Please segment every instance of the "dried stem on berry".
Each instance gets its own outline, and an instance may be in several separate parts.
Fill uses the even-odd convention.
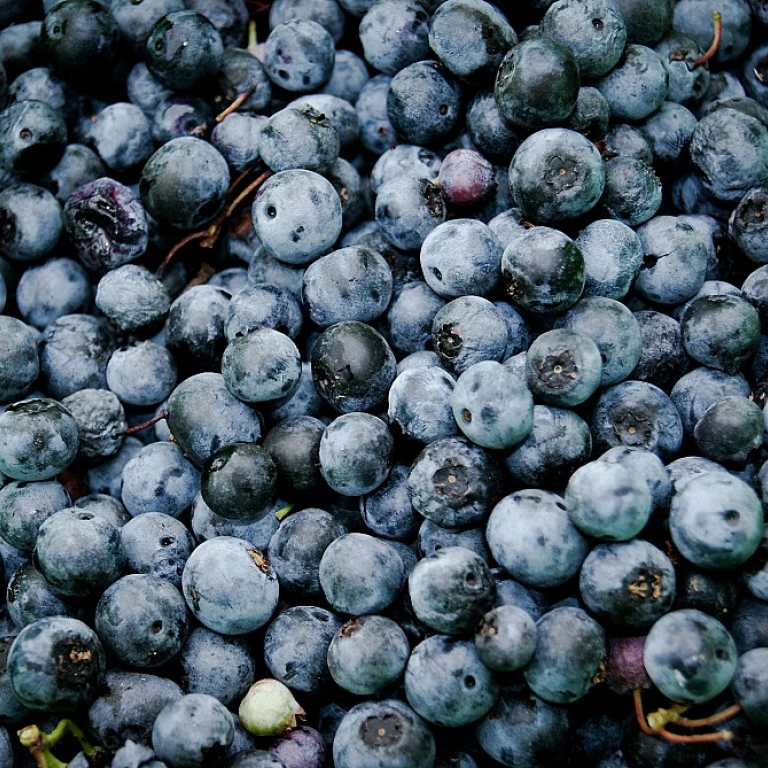
[[[714,28],[713,40],[707,51],[700,57],[694,60],[691,64],[692,68],[700,66],[707,62],[715,56],[719,48],[722,38],[722,14],[718,11],[713,11],[712,17]]]
[[[231,217],[239,206],[272,175],[272,171],[266,170],[259,175],[242,190],[238,191],[241,182],[247,179],[254,169],[249,168],[235,178],[230,185],[228,192],[229,201],[222,210],[206,228],[189,234],[184,237],[172,247],[156,271],[156,276],[161,277],[179,250],[192,242],[198,241],[199,247],[210,249],[216,244],[223,231],[224,225]]]
[[[250,88],[237,96],[229,106],[216,116],[215,120],[218,123],[224,120],[228,116],[236,111],[250,96],[253,92],[254,88]]]
[[[164,408],[153,418],[141,424],[120,431],[116,434],[125,436],[134,434],[152,426],[158,422],[168,417],[168,411]]]

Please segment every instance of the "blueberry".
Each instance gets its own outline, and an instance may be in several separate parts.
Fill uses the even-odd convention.
[[[159,758],[171,765],[181,768],[201,768],[210,760],[216,760],[222,756],[234,737],[234,723],[232,715],[221,702],[209,695],[196,693],[186,695],[164,707],[158,715],[152,729],[152,746]]]
[[[560,128],[551,128],[534,133],[520,145],[512,159],[509,169],[510,186],[515,202],[523,212],[537,223],[549,223],[577,217],[590,211],[598,202],[603,192],[605,181],[603,162],[599,152],[587,138],[571,130]]]
[[[111,391],[115,393],[123,404],[143,407],[155,405],[166,400],[175,387],[177,376],[176,364],[167,348],[151,341],[135,343],[128,347],[121,347],[113,353],[107,366],[107,383]]]
[[[606,99],[595,87],[584,86],[579,89],[576,105],[567,123],[567,127],[582,134],[593,141],[603,140],[608,130],[610,119],[610,108]]]
[[[763,186],[768,183],[768,162],[764,159],[768,142],[768,128],[755,118],[731,108],[723,108],[713,112],[699,121],[693,131],[689,151],[691,160],[707,192],[722,202],[738,202],[752,187]]]
[[[593,549],[584,561],[579,578],[580,595],[586,607],[599,619],[612,625],[635,630],[645,630],[671,609],[676,593],[676,575],[671,563],[663,552],[646,541],[634,539],[620,544],[600,544]]]
[[[699,298],[692,302],[685,311],[681,320],[682,340],[687,353],[698,362],[713,368],[733,374],[756,352],[760,333],[760,323],[757,311],[745,300],[736,296],[714,295]]]
[[[405,634],[398,624],[391,619],[382,616],[372,615],[352,619],[337,631],[330,643],[327,654],[328,670],[338,686],[358,695],[370,695],[384,692],[400,679],[404,672],[410,653],[409,645]]]
[[[197,372],[201,370],[218,370],[222,354],[227,346],[224,328],[229,306],[230,294],[224,290],[211,285],[196,285],[181,293],[171,305],[167,318],[165,332],[165,342],[180,368]]]
[[[683,372],[688,368],[689,362],[683,346],[679,323],[673,318],[661,312],[649,310],[634,313],[640,329],[641,337],[641,352],[637,365],[631,374],[634,379],[651,383],[668,392],[678,380],[682,378]]]
[[[256,662],[244,639],[222,636],[203,627],[198,627],[190,633],[179,654],[178,660],[182,671],[182,682],[186,693],[200,693],[213,696],[228,707],[240,701],[255,680]]]
[[[337,48],[333,67],[330,78],[319,92],[335,96],[344,99],[354,106],[364,85],[370,78],[365,62],[356,54],[348,50]]]
[[[678,610],[667,614],[659,619],[650,630],[644,647],[644,664],[654,684],[666,695],[674,701],[689,704],[696,704],[709,701],[727,688],[736,670],[737,655],[733,640],[722,624],[715,619],[695,610]]]
[[[20,279],[16,291],[16,304],[21,318],[30,325],[41,330],[63,315],[86,312],[91,306],[93,291],[88,275],[78,262],[68,258],[50,258],[39,265],[32,266],[25,270]]]
[[[576,470],[569,480],[564,497],[571,520],[582,533],[598,538],[613,541],[625,541],[633,538],[645,527],[652,510],[652,500],[649,487],[642,478],[633,476],[628,469],[618,464],[607,464],[597,461],[588,463]]]
[[[97,635],[92,629],[79,620],[61,616],[55,616],[41,619],[23,628],[14,641],[8,654],[7,666],[14,693],[25,706],[35,710],[60,711],[72,711],[91,702],[95,697],[103,681],[106,665],[104,651]]]
[[[746,715],[756,725],[765,726],[767,721],[766,714],[766,705],[768,701],[768,681],[765,673],[766,649],[761,648],[751,650],[739,657],[731,687],[735,697]]]
[[[427,721],[441,726],[456,727],[469,724],[484,716],[493,705],[499,694],[499,685],[488,669],[482,664],[472,641],[455,639],[440,635],[435,635],[422,642],[413,650],[405,671],[405,690],[408,701]]]
[[[745,563],[759,547],[763,530],[762,509],[757,495],[746,483],[732,475],[722,472],[708,472],[693,478],[672,497],[669,522],[671,539],[684,557],[693,564],[706,568],[719,569],[732,568]]]
[[[667,101],[663,103],[659,110],[645,120],[640,128],[648,139],[654,153],[654,164],[661,175],[668,176],[676,172],[679,168],[687,163],[687,149],[697,121],[694,115],[682,105]]]
[[[170,141],[158,149],[148,160],[144,166],[139,186],[140,199],[149,214],[159,222],[180,229],[195,229],[211,221],[222,208],[230,181],[229,169],[224,158],[211,144],[195,137],[181,137]]]
[[[453,134],[459,126],[464,99],[460,84],[441,63],[426,60],[416,62],[401,69],[392,79],[387,94],[387,114],[397,133],[408,143],[428,146],[441,143]]]
[[[26,481],[49,480],[69,466],[76,456],[79,441],[77,423],[68,410],[57,401],[41,398],[21,402],[8,406],[0,416],[0,471],[14,480]]]
[[[2,227],[0,234],[0,253],[20,262],[37,262],[50,255],[57,244],[62,230],[62,213],[61,206],[52,193],[42,187],[31,184],[17,184],[9,187],[0,192],[0,220]]]
[[[493,670],[508,672],[515,671],[525,666],[530,660],[535,650],[537,640],[534,620],[523,609],[510,605],[502,605],[486,613],[475,631],[475,647],[484,665]]]
[[[132,333],[143,332],[150,330],[163,320],[168,313],[171,303],[167,290],[160,281],[145,268],[137,265],[128,264],[107,272],[98,283],[95,301],[97,306],[119,330]]]
[[[157,512],[149,512],[128,520],[120,531],[127,572],[146,574],[166,580],[177,587],[181,587],[181,575],[185,564],[195,545],[194,538],[185,525],[173,517]]]
[[[359,35],[366,61],[377,70],[388,75],[394,75],[403,68],[413,63],[429,57],[428,26],[429,16],[420,5],[409,0],[378,0],[367,11],[360,22]]]
[[[388,474],[394,445],[392,436],[384,422],[372,415],[362,412],[350,412],[337,417],[325,430],[319,444],[319,465],[322,476],[333,490],[345,496],[359,496],[372,491],[384,482]]]
[[[386,539],[411,539],[418,529],[419,518],[412,506],[410,489],[408,485],[408,468],[400,463],[392,467],[385,483],[373,492],[362,497],[360,501],[360,515],[366,527],[375,534]]]
[[[455,219],[439,225],[427,235],[420,248],[420,262],[425,281],[434,292],[443,298],[450,299],[465,295],[488,296],[498,283],[503,249],[501,243],[488,226],[474,219]]]
[[[281,682],[293,690],[308,693],[320,693],[331,681],[326,658],[331,640],[341,627],[342,622],[331,612],[314,606],[295,606],[282,611],[268,626],[264,639],[264,660],[271,674]]]
[[[376,154],[381,154],[398,143],[396,133],[388,115],[387,102],[387,95],[392,78],[388,75],[378,74],[369,79],[361,88],[355,105],[360,121],[360,141],[367,150]]]
[[[261,422],[258,414],[231,394],[227,388],[222,376],[217,373],[202,373],[186,379],[178,385],[168,400],[168,423],[176,441],[183,451],[196,466],[201,467],[212,453],[226,443],[239,442],[256,442],[261,435]]]
[[[570,0],[561,0],[550,5],[541,23],[541,32],[546,38],[550,38],[570,48],[577,62],[579,73],[582,78],[594,78],[604,75],[616,65],[622,54],[627,38],[627,30],[621,13],[614,3],[603,0],[591,0],[587,2],[574,2]]]
[[[514,125],[528,129],[536,129],[563,124],[575,107],[579,88],[579,66],[570,48],[552,39],[543,38],[525,40],[510,48],[498,68],[495,83],[495,97],[504,118]]]
[[[137,668],[153,668],[161,665],[178,654],[186,638],[188,630],[188,619],[186,605],[178,590],[165,580],[145,574],[130,574],[119,579],[104,591],[96,607],[95,624],[100,637],[107,647],[121,661]]]
[[[387,393],[396,373],[396,365],[394,355],[383,337],[369,325],[358,321],[344,321],[327,328],[318,337],[311,352],[312,375],[318,394],[338,412],[369,411],[377,409],[386,402]]]
[[[392,295],[392,273],[385,259],[373,250],[358,245],[336,250],[312,263],[305,271],[303,281],[303,302],[314,324],[324,327],[346,320],[372,321],[386,310]]]
[[[471,630],[490,607],[495,593],[495,586],[489,567],[477,554],[461,547],[447,547],[435,552],[419,561],[409,577],[409,594],[414,612],[419,620],[432,629],[445,634],[460,635]]]
[[[186,563],[182,577],[183,594],[191,611],[204,626],[225,635],[239,635],[254,631],[268,622],[277,605],[279,594],[279,587],[276,575],[264,556],[247,541],[229,536],[220,536],[201,544],[193,551]],[[227,561],[228,566],[225,573],[215,564]]]
[[[51,515],[39,528],[33,555],[35,565],[56,592],[65,597],[81,597],[95,594],[118,579],[123,569],[124,557],[119,529],[104,518],[84,509],[66,508]]]
[[[67,601],[56,594],[32,563],[30,562],[18,567],[8,581],[7,592],[7,605],[8,613],[16,626],[21,629],[43,618],[61,616],[82,620],[86,619],[85,610],[74,602]],[[4,709],[4,714],[7,718],[9,713]]]
[[[596,447],[601,450],[621,444],[646,448],[664,459],[670,459],[676,455],[682,443],[683,431],[681,419],[671,400],[665,393],[653,385],[637,381],[625,381],[603,391],[596,403],[592,418],[592,432]]]
[[[676,304],[692,297],[704,282],[707,266],[707,242],[702,232],[678,217],[659,216],[652,219],[637,230],[644,248],[644,262],[634,286],[642,298],[662,304]]]
[[[284,761],[285,765],[297,768],[320,768],[324,765],[327,751],[325,741],[319,731],[304,725],[300,726],[281,735],[272,744],[270,748],[271,754]]]
[[[515,31],[504,16],[493,6],[481,0],[451,0],[447,3],[440,3],[429,22],[429,44],[443,65],[455,75],[466,80],[480,82],[493,75],[500,64],[507,50],[518,41]],[[462,35],[455,35],[458,29],[462,29]]]
[[[123,470],[122,501],[133,517],[149,512],[160,512],[178,518],[191,504],[200,487],[200,477],[198,471],[184,456],[177,444],[157,442],[148,445],[141,450],[138,455],[127,463]]]
[[[662,201],[662,184],[649,162],[632,157],[620,156],[605,161],[605,187],[599,205],[613,218],[622,223],[633,227],[644,223],[653,217],[659,209]]]
[[[601,373],[599,384],[602,387],[617,383],[628,377],[635,367],[639,359],[641,350],[641,337],[638,323],[626,306],[615,300],[603,297],[596,296],[583,298],[561,318],[555,324],[573,330],[591,338],[598,348],[602,362]]]
[[[66,0],[66,3],[56,3],[45,16],[40,32],[40,43],[44,53],[55,72],[64,78],[82,84],[100,78],[113,67],[119,52],[120,31],[117,23],[107,7],[95,0]]]
[[[583,255],[585,266],[585,296],[601,296],[612,299],[621,300],[629,291],[631,284],[642,266],[643,256],[642,244],[635,232],[621,222],[609,219],[598,219],[587,225],[579,234],[574,243]]]
[[[646,46],[630,43],[624,50],[622,57],[615,67],[596,83],[596,87],[608,101],[612,116],[616,120],[637,121],[647,117],[661,106],[667,94],[668,88],[668,74],[659,55]]]
[[[582,698],[594,684],[594,678],[607,654],[605,633],[599,624],[580,608],[561,607],[553,609],[536,622],[537,643],[532,659],[523,670],[525,680],[537,696],[556,704],[567,704]]]
[[[589,336],[576,330],[562,328],[543,333],[534,340],[527,352],[525,366],[527,383],[533,395],[543,402],[562,407],[571,407],[585,402],[597,389],[600,384],[603,365],[599,348]],[[531,426],[533,419],[533,412],[531,407]]]
[[[503,765],[518,768],[530,768],[557,763],[567,748],[569,736],[569,724],[568,711],[565,707],[553,706],[538,697],[520,693],[514,688],[505,688],[495,706],[476,728],[475,733],[478,742],[485,753]]]
[[[37,338],[34,330],[19,319],[0,314],[0,360],[0,402],[8,402],[21,396],[29,390],[38,375],[40,367],[37,348]]]
[[[693,39],[682,33],[671,31],[653,49],[659,55],[669,75],[669,88],[666,98],[669,102],[673,102],[691,108],[704,97],[710,87],[711,75],[708,67],[696,66],[694,62],[705,52]]]
[[[506,121],[502,113],[492,90],[481,90],[472,97],[467,107],[466,116],[466,127],[469,135],[477,149],[489,160],[505,164],[510,161],[521,140],[516,128]]]
[[[457,430],[450,403],[455,381],[448,373],[438,366],[425,366],[404,371],[397,376],[389,390],[389,405],[388,414],[390,423],[396,425],[407,438],[427,443],[456,434]]]
[[[125,102],[118,102],[108,106],[95,115],[87,135],[87,143],[93,147],[108,168],[117,173],[127,173],[140,168],[153,152],[153,147],[150,122],[139,106]]]
[[[435,763],[435,739],[428,726],[409,706],[396,699],[386,699],[382,701],[367,701],[352,707],[341,720],[333,742],[333,759],[337,768],[373,768],[385,764],[397,768],[428,768]]]
[[[485,517],[493,504],[498,500],[501,490],[500,470],[495,458],[482,449],[460,438],[445,438],[431,443],[418,455],[411,468],[409,479],[413,505],[419,513],[436,523],[445,527],[458,528],[478,523]]]
[[[308,508],[292,514],[282,523],[269,542],[270,562],[278,577],[282,588],[290,593],[315,598],[322,594],[319,578],[319,565],[326,548],[336,539],[346,534],[347,530],[341,522],[329,513],[317,508]]]
[[[160,18],[154,25],[146,38],[145,49],[147,67],[154,77],[170,89],[180,91],[193,91],[217,75],[223,59],[223,43],[218,31],[207,17],[193,10],[173,10]]]
[[[729,220],[728,232],[744,255],[752,261],[758,264],[768,263],[768,248],[765,244],[765,234],[768,227],[765,215],[768,193],[765,188],[754,188],[745,194],[733,211]]]
[[[404,285],[393,293],[393,297],[385,317],[385,324],[386,335],[394,351],[400,354],[408,354],[426,349],[431,339],[431,328],[434,315],[446,303],[434,293],[425,282],[418,280]]]
[[[420,248],[429,234],[446,220],[447,214],[445,202],[438,186],[428,179],[409,176],[399,176],[382,184],[377,193],[375,207],[375,217],[386,239],[398,248],[405,250],[414,250]]]
[[[724,398],[710,406],[694,427],[694,437],[701,453],[706,457],[727,465],[744,465],[763,444],[763,415],[760,408],[749,398],[738,396]]]
[[[235,47],[225,46],[221,66],[216,76],[215,85],[215,94],[212,99],[215,110],[222,110],[243,93],[250,92],[239,109],[247,115],[262,111],[271,102],[272,86],[261,61],[250,51]]]
[[[273,83],[288,91],[302,93],[312,91],[325,84],[330,77],[334,61],[335,52],[333,39],[327,30],[315,21],[308,19],[298,19],[280,23],[271,30],[264,47],[264,69]]]
[[[584,420],[571,410],[535,404],[533,412],[533,426],[527,438],[504,459],[506,468],[514,478],[525,485],[559,489],[563,488],[572,472],[588,460],[592,450],[592,439],[589,428]]]
[[[79,439],[78,450],[78,458],[89,464],[97,463],[116,455],[125,438],[119,433],[127,427],[124,409],[117,397],[111,391],[98,389],[82,389],[63,399],[62,404],[72,415],[77,423]]]
[[[265,182],[256,195],[252,208],[252,213],[255,230],[268,252],[276,258],[289,264],[300,265],[309,263],[331,247],[340,233],[342,224],[340,200],[333,186],[324,178],[310,170],[284,170]]]
[[[39,348],[41,380],[46,390],[55,398],[63,398],[84,388],[107,389],[106,366],[115,346],[114,336],[108,326],[103,320],[87,314],[73,314],[59,317],[44,330]]]
[[[367,534],[349,533],[339,537],[327,547],[320,562],[319,574],[321,587],[330,606],[341,613],[356,615],[380,612],[392,605],[398,597],[404,581],[404,567],[402,559],[396,549],[384,541]]]
[[[302,0],[276,0],[269,10],[269,21],[270,29],[274,29],[279,24],[300,19],[307,19],[317,22],[330,33],[335,43],[338,43],[342,36],[346,25],[346,18],[340,5],[333,0],[313,0],[306,2]]]
[[[502,260],[502,274],[511,300],[522,308],[537,312],[552,312],[561,311],[575,304],[583,290],[585,282],[584,258],[575,243],[560,231],[546,227],[536,227],[517,237],[505,250]]]
[[[457,374],[461,374],[473,364],[488,360],[500,362],[506,350],[507,340],[507,330],[504,316],[496,306],[485,298],[474,296],[460,296],[444,306],[435,314],[432,324],[432,340],[434,348],[445,367]]]
[[[251,522],[269,513],[274,496],[277,479],[277,470],[269,454],[260,446],[250,443],[232,443],[224,445],[210,456],[203,468],[200,483],[201,495],[208,506],[217,514],[226,518]]]
[[[151,114],[151,136],[156,144],[161,145],[173,139],[189,136],[205,138],[211,133],[211,142],[235,170],[245,170],[236,168],[237,162],[233,162],[233,155],[237,150],[232,150],[227,142],[228,134],[235,132],[231,122],[225,127],[221,124],[215,126],[214,131],[221,128],[218,136],[223,140],[216,140],[211,131],[211,125],[214,121],[213,111],[206,101],[193,96],[178,95],[164,97],[157,105]],[[246,158],[253,162],[258,158],[258,152],[252,145],[245,154]],[[246,120],[248,125],[252,119],[242,115],[234,115],[236,123],[239,117]],[[257,124],[256,133],[264,121],[263,117]],[[236,142],[239,134],[232,138]]]
[[[451,405],[454,417],[462,432],[476,444],[485,448],[507,449],[517,445],[529,435],[533,424],[533,400],[529,391],[518,379],[501,365],[493,361],[484,361],[470,366],[459,376],[451,398]]]
[[[578,572],[587,553],[588,544],[570,520],[563,499],[550,491],[527,490],[514,493],[503,498],[492,510],[486,529],[486,538],[495,560],[514,578],[528,585],[540,588],[562,585]]]

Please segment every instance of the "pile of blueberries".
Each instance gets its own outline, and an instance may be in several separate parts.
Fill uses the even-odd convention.
[[[768,451],[768,15],[766,0],[199,0],[0,0],[0,767],[10,768],[766,768],[768,762]]]

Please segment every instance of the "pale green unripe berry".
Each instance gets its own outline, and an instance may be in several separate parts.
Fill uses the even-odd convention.
[[[242,724],[251,734],[258,736],[276,736],[297,726],[297,717],[306,714],[285,685],[274,679],[264,679],[253,683],[240,704],[238,714]]]

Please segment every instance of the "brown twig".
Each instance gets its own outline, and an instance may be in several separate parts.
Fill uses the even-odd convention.
[[[152,426],[158,422],[168,417],[168,409],[163,409],[153,418],[141,424],[133,426],[117,432],[117,435],[123,435],[125,436],[134,434]]]
[[[686,744],[692,744],[709,743],[721,741],[731,741],[733,738],[733,732],[729,731],[720,731],[711,733],[699,734],[679,734],[673,733],[664,728],[662,728],[655,734],[673,743]]]
[[[252,95],[254,88],[250,88],[238,95],[229,106],[216,116],[215,120],[218,123],[222,121],[228,116],[233,113]]]
[[[741,705],[737,703],[722,711],[705,718],[691,719],[683,717],[679,717],[675,722],[676,725],[692,728],[699,727],[705,727],[715,725],[723,722],[735,716],[741,712]]]
[[[695,68],[702,65],[707,62],[715,56],[719,48],[722,38],[722,15],[720,11],[713,11],[712,17],[714,28],[713,40],[706,52],[700,57],[696,59],[691,63],[691,67]]]

